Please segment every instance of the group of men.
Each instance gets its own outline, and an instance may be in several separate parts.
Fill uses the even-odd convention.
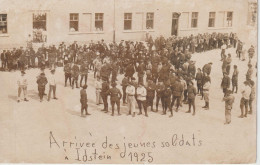
[[[229,104],[233,103],[230,96],[234,91],[238,89],[238,70],[235,64],[232,79],[232,83],[233,89],[230,94],[230,80],[229,76],[232,59],[230,54],[226,55],[226,49],[233,47],[237,47],[237,56],[240,56],[241,43],[234,33],[227,34],[215,33],[210,34],[199,34],[196,36],[183,37],[183,38],[173,36],[166,39],[161,36],[153,40],[151,36],[147,38],[146,43],[127,41],[122,40],[119,44],[115,43],[106,44],[103,39],[95,44],[92,40],[88,46],[84,45],[80,46],[76,41],[67,47],[65,43],[61,43],[58,49],[53,45],[48,48],[42,46],[36,53],[38,58],[43,60],[38,60],[38,65],[43,71],[45,67],[53,68],[64,65],[64,69],[65,79],[64,83],[66,88],[68,79],[72,90],[76,85],[76,88],[83,87],[80,93],[82,108],[81,113],[84,117],[83,111],[85,110],[87,115],[87,97],[86,93],[88,74],[92,69],[96,80],[95,84],[96,92],[96,105],[103,104],[104,108],[101,110],[107,113],[109,111],[108,104],[108,98],[110,98],[112,109],[112,115],[114,115],[115,104],[117,108],[118,115],[120,115],[120,100],[123,99],[123,105],[128,105],[129,115],[136,116],[136,103],[139,110],[138,115],[144,114],[148,118],[148,107],[150,107],[151,111],[158,112],[160,102],[162,107],[162,115],[166,115],[169,110],[171,118],[173,115],[173,108],[177,113],[181,105],[188,104],[189,106],[187,113],[191,113],[191,106],[193,110],[192,116],[196,114],[195,98],[199,95],[205,100],[204,110],[209,110],[209,93],[211,81],[210,77],[212,62],[204,65],[203,68],[196,68],[195,61],[191,60],[192,53],[206,51],[214,49],[221,49],[222,71],[224,76],[221,84],[224,94],[224,101]],[[252,84],[252,68],[251,59],[253,58],[254,48],[252,47],[248,51],[250,58],[246,84]],[[44,92],[43,87],[48,83],[42,72],[37,81],[39,87],[40,99]],[[32,62],[28,62],[28,57],[26,62],[18,65],[22,71],[30,66],[34,66]],[[243,99],[241,109],[245,107],[247,114],[247,103],[250,104],[249,99]],[[122,82],[118,81],[118,74],[124,75]],[[119,82],[122,88],[122,92],[118,89]],[[7,55],[3,51],[0,57]],[[49,89],[55,91],[55,86]],[[225,108],[230,110],[230,105]],[[77,83],[80,76],[80,84]],[[226,124],[231,123],[227,119]],[[13,52],[19,51],[24,52],[20,49]],[[243,112],[241,116],[246,117]],[[33,50],[30,46],[28,50]],[[155,97],[155,107],[154,102]]]

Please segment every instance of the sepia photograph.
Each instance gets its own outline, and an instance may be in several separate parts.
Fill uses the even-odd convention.
[[[258,4],[257,0],[0,0],[0,163],[81,164],[241,164],[257,163],[257,66]]]

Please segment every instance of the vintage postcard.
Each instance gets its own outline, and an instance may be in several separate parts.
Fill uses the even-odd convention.
[[[217,164],[228,163],[256,163],[257,83],[257,0],[55,0],[0,0],[0,163],[55,163],[68,164],[75,163],[142,164],[213,163]]]

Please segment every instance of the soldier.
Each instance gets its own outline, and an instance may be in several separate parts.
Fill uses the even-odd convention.
[[[188,66],[188,75],[189,75],[194,78],[195,78],[196,70],[195,61],[190,61],[189,65]]]
[[[156,111],[154,112],[158,112],[158,108],[160,100],[161,100],[161,103],[164,111],[164,106],[165,108],[164,103],[164,99],[163,101],[164,97],[163,95],[164,93],[165,87],[162,81],[159,81],[157,86],[156,87]]]
[[[204,74],[207,73],[205,74],[210,75],[211,72],[212,62],[209,63],[204,65],[202,69],[202,70]]]
[[[101,92],[101,96],[104,104],[104,109],[101,110],[104,111],[106,114],[108,111],[108,103],[107,99],[108,95],[109,85],[106,79],[103,79]]]
[[[138,115],[141,115],[142,113],[142,107],[144,108],[145,116],[148,117],[146,104],[146,100],[147,92],[145,88],[146,87],[144,87],[142,82],[140,82],[138,87],[136,91],[137,95],[137,100],[139,111]]]
[[[102,101],[101,92],[102,86],[102,82],[100,80],[100,76],[97,76],[97,78],[95,82],[96,94],[96,105],[102,104],[103,102]]]
[[[154,62],[153,61],[152,67],[152,71],[151,69],[152,76],[154,83],[156,83],[158,78],[158,64]]]
[[[196,92],[200,95],[202,95],[202,83],[203,75],[200,68],[199,69],[198,67],[197,72],[195,79],[197,82],[197,88],[198,92]]]
[[[238,76],[239,72],[237,68],[237,65],[234,65],[234,69],[232,77],[232,93],[234,93],[234,90],[236,87],[236,92],[235,93],[237,93],[238,87]]]
[[[86,89],[87,89],[88,86],[86,85],[84,85],[82,89],[80,91],[80,95],[81,109],[81,117],[84,117],[84,114],[83,114],[85,110],[85,115],[92,115],[88,113],[88,106],[87,102],[88,102]]]
[[[88,65],[86,60],[82,65],[81,63],[80,69],[80,73],[81,77],[80,82],[80,87],[82,87],[82,82],[84,78],[85,80],[84,79],[85,83],[85,86],[87,84],[88,74]]]
[[[133,118],[134,117],[136,112],[135,107],[135,101],[136,103],[135,97],[136,89],[132,82],[128,82],[128,85],[126,89],[127,99],[128,106],[129,112],[128,116],[129,115],[131,115],[133,111]]]
[[[254,81],[250,80],[250,84],[249,84],[251,88],[251,91],[249,99],[249,106],[250,110],[249,110],[248,114],[252,114],[253,104],[252,104],[255,98],[256,94],[256,89]]]
[[[253,72],[252,64],[248,64],[248,70],[246,74],[246,79],[247,81],[251,80]]]
[[[252,44],[248,51],[249,61],[250,64],[251,62],[252,57],[253,58],[255,52],[254,47]]]
[[[125,74],[121,84],[122,85],[123,97],[123,103],[125,106],[126,102],[126,89],[128,85],[128,79],[126,74]]]
[[[70,63],[66,63],[64,67],[65,79],[65,88],[67,85],[67,81],[69,78],[70,87],[71,85],[71,70],[72,72],[71,64]]]
[[[41,103],[43,100],[44,93],[45,91],[45,87],[48,82],[46,77],[45,74],[46,73],[41,73],[37,80],[39,94],[40,100]]]
[[[156,86],[153,82],[152,80],[148,80],[146,88],[147,92],[146,101],[147,99],[147,109],[150,105],[151,107],[151,111],[153,111],[153,101],[155,96],[155,92]]]
[[[23,71],[21,71],[21,75],[18,80],[17,82],[18,84],[18,104],[20,101],[20,96],[22,91],[23,91],[24,97],[24,101],[30,101],[28,100],[27,99],[27,87],[28,83],[27,82],[27,78],[25,76],[26,73]]]
[[[122,115],[120,113],[120,100],[122,97],[121,91],[115,86],[117,85],[114,81],[112,84],[112,89],[111,87],[108,91],[109,96],[110,94],[110,99],[112,108],[112,112],[111,116],[114,116],[114,107],[116,103],[117,107],[118,115]]]
[[[221,87],[223,90],[224,96],[225,96],[227,91],[230,87],[230,79],[227,73],[225,71],[224,76],[221,83]]]
[[[224,96],[223,101],[225,101],[225,114],[226,122],[223,124],[230,124],[231,120],[231,114],[232,106],[234,102],[235,98],[232,94],[231,96],[232,91],[230,90],[228,90],[225,97]]]
[[[125,72],[128,78],[129,81],[133,76],[135,72],[134,66],[132,62],[130,62],[128,66],[127,64],[126,71]]]
[[[80,88],[78,86],[78,84],[79,70],[80,72],[79,67],[75,62],[72,68],[72,89],[74,89],[74,82],[76,84],[76,88]]]
[[[239,118],[247,117],[248,110],[249,100],[251,92],[251,89],[249,85],[249,81],[245,81],[241,91],[242,95],[242,99],[241,97],[240,103],[241,115],[240,114]],[[244,109],[245,107],[245,111],[244,113]]]
[[[166,115],[167,110],[168,108],[171,112],[171,96],[172,90],[171,92],[170,84],[166,84],[165,87],[164,93],[163,94],[164,108],[162,115]]]
[[[193,83],[194,82],[190,81],[188,83],[187,94],[188,92],[188,98],[189,110],[185,113],[190,113],[191,111],[191,105],[193,108],[193,114],[191,115],[195,115],[195,101],[196,93],[196,89],[193,85]]]
[[[170,118],[171,117],[173,116],[172,109],[173,106],[175,102],[176,99],[177,101],[176,112],[178,112],[178,109],[180,105],[180,102],[181,96],[184,90],[180,80],[178,77],[178,80],[177,78],[173,87],[173,92],[172,90],[173,95],[171,105],[171,114]]]
[[[113,62],[111,68],[112,66],[112,77],[111,82],[113,82],[117,81],[117,80],[118,66],[115,61]]]
[[[229,75],[230,71],[231,62],[232,62],[231,54],[229,53],[227,58],[226,61],[227,62],[226,69],[227,74]]]
[[[140,63],[137,68],[138,76],[138,83],[141,83],[139,82],[143,83],[143,79],[144,75],[145,65],[144,65],[142,60],[141,59]]]
[[[204,108],[206,109],[204,110],[209,110],[209,95],[210,85],[210,81],[209,77],[205,77],[204,80],[203,89],[203,93],[205,102],[205,106],[201,107]]]

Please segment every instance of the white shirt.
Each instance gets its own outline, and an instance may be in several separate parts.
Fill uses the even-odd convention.
[[[136,95],[135,94],[135,87],[131,85],[129,86],[127,86],[126,90],[126,94],[132,96]]]
[[[96,90],[100,90],[101,91],[102,86],[102,82],[101,81],[97,81],[96,79],[95,84],[95,86]]]
[[[210,86],[210,82],[209,81],[205,83],[203,87],[203,89],[208,90],[209,90]]]
[[[241,90],[242,96],[244,99],[249,99],[251,91],[251,87],[247,86],[249,85],[244,85]]]
[[[138,87],[137,90],[137,100],[144,101],[146,100],[147,91],[146,90],[144,87]]]
[[[18,79],[17,84],[18,82],[18,86],[27,86],[27,80],[25,76],[20,76]]]
[[[55,75],[53,74],[51,74],[49,78],[49,84],[52,85],[56,85]]]
[[[227,48],[227,45],[225,44],[224,43],[221,47],[222,50]]]

